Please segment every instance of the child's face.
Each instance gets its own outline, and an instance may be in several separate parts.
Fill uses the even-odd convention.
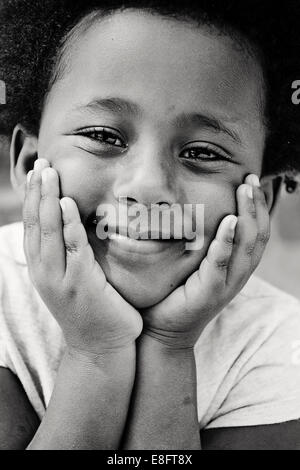
[[[98,22],[76,41],[70,49],[69,65],[63,78],[54,85],[45,104],[38,144],[39,156],[47,159],[60,175],[62,194],[74,198],[77,203],[87,230],[94,252],[108,279],[124,297],[137,307],[145,307],[158,302],[182,282],[199,266],[222,218],[236,210],[235,190],[247,174],[256,173],[260,176],[265,137],[262,115],[263,89],[260,66],[230,38],[209,31],[205,28],[136,12],[129,11]],[[156,242],[154,247],[143,240],[133,250],[117,241],[102,241],[97,238],[94,226],[87,221],[101,203],[111,203],[117,208],[120,196],[145,204],[164,202],[181,204],[196,203],[205,205],[205,240],[202,250],[186,252],[184,241]],[[103,128],[112,134],[104,134],[105,144],[99,140],[103,135]]]

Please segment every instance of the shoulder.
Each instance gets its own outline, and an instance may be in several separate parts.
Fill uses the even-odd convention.
[[[256,277],[252,277],[242,291],[236,297],[208,326],[198,341],[195,348],[198,380],[207,386],[207,396],[203,397],[209,405],[202,416],[202,423],[205,427],[209,423],[214,426],[238,426],[271,424],[300,418],[300,304],[299,300],[264,281]]]
[[[243,335],[249,340],[253,339],[257,346],[265,341],[267,345],[271,345],[271,340],[276,341],[277,347],[284,341],[295,341],[300,339],[300,301],[296,298],[280,289],[257,277],[253,276],[238,296],[221,315],[220,321],[224,324],[225,330],[229,330],[228,323],[231,317],[236,325],[233,329],[233,334],[243,331]]]
[[[0,268],[5,266],[7,263],[12,262],[22,265],[26,265],[26,260],[23,248],[23,234],[24,234],[22,221],[15,223],[0,227],[0,260],[1,258]]]
[[[54,379],[60,363],[65,347],[62,332],[58,324],[46,306],[31,282],[23,248],[23,223],[17,223],[0,228],[0,367],[8,368],[18,377],[26,393],[38,414],[42,416],[45,408],[45,404],[49,402],[54,383]]]
[[[44,335],[46,330],[57,329],[56,322],[48,310],[31,281],[29,274],[23,247],[23,223],[10,224],[0,228],[0,338],[19,338],[23,344],[28,338],[32,338],[33,332],[39,332]]]
[[[2,309],[2,314],[6,312],[7,302],[11,303],[16,300],[19,296],[22,296],[23,288],[24,285],[29,283],[26,260],[23,248],[23,223],[16,223],[0,227],[0,312]]]
[[[244,341],[252,337],[250,336],[267,335],[275,332],[281,326],[295,323],[300,326],[300,301],[291,295],[255,276],[252,276],[241,292],[237,295],[209,326],[208,332],[217,335],[234,336],[238,333],[243,333]]]
[[[269,299],[269,301],[273,301],[277,302],[281,300],[289,303],[293,303],[300,304],[300,300],[290,294],[253,274],[247,283],[236,298],[240,300],[259,299]]]
[[[263,280],[253,275],[244,288],[228,305],[207,327],[197,343],[195,349],[198,357],[208,359],[212,354],[224,362],[227,358],[230,364],[237,356],[245,361],[255,353],[263,344],[271,347],[272,340],[279,351],[281,343],[288,341],[289,345],[297,344],[300,339],[300,301],[294,297]]]
[[[23,248],[23,223],[16,223],[9,225],[0,227],[0,337],[3,343],[4,336],[8,336],[8,332],[14,330],[14,336],[16,332],[26,329],[28,324],[32,323],[33,317],[29,319],[31,310],[36,313],[37,309],[37,295],[33,286],[30,280]]]

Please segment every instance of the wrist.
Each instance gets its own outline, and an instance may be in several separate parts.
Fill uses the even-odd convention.
[[[174,352],[182,353],[184,351],[193,353],[194,346],[198,338],[195,334],[191,335],[190,333],[182,332],[174,332],[164,331],[154,328],[144,328],[141,336],[137,341],[137,345],[144,341],[148,341],[157,344],[157,348],[161,349],[162,352],[166,352],[170,350]]]
[[[101,369],[101,370],[111,372],[115,374],[116,370],[122,369],[123,370],[135,368],[136,351],[136,347],[135,343],[132,343],[118,348],[106,349],[102,349],[96,352],[92,352],[68,346],[65,355],[65,359],[77,368],[81,366],[85,367]]]
[[[189,359],[194,359],[194,346],[181,338],[172,338],[159,335],[152,331],[144,330],[140,337],[138,339],[136,344],[137,349],[137,353],[142,349],[147,349],[155,351],[156,353],[165,357],[177,357]]]

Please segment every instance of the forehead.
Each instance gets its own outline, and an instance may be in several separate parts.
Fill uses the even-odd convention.
[[[258,61],[243,48],[237,40],[205,26],[194,25],[190,22],[179,21],[139,11],[125,11],[95,21],[70,44],[64,58],[68,63],[62,79],[56,82],[50,94],[50,98],[54,96],[68,108],[76,104],[83,104],[97,97],[118,96],[125,97],[140,104],[149,113],[153,107],[155,114],[196,111],[209,111],[233,122],[254,119],[257,123],[262,121],[263,83],[262,73]]]

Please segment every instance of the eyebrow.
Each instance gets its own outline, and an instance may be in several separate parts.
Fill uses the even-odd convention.
[[[136,104],[130,101],[119,98],[106,98],[102,99],[95,99],[86,104],[77,106],[78,107],[73,108],[75,111],[88,109],[95,112],[102,111],[107,111],[111,112],[115,114],[119,114],[128,115],[134,117],[141,117],[142,113],[140,107]]]
[[[227,134],[232,140],[241,145],[242,143],[240,138],[237,132],[225,125],[221,120],[214,116],[208,114],[194,113],[184,113],[175,118],[174,123],[176,127],[181,128],[195,123],[202,128],[213,130],[214,132],[223,133]]]
[[[195,124],[205,129],[213,130],[214,132],[227,134],[232,140],[241,145],[243,144],[237,132],[229,127],[220,119],[208,113],[182,113],[174,119],[173,124],[178,128],[183,128]],[[129,100],[115,97],[108,97],[110,98],[95,99],[86,104],[77,106],[72,110],[79,111],[89,110],[93,112],[106,111],[136,118],[141,118],[143,113],[139,105]]]

